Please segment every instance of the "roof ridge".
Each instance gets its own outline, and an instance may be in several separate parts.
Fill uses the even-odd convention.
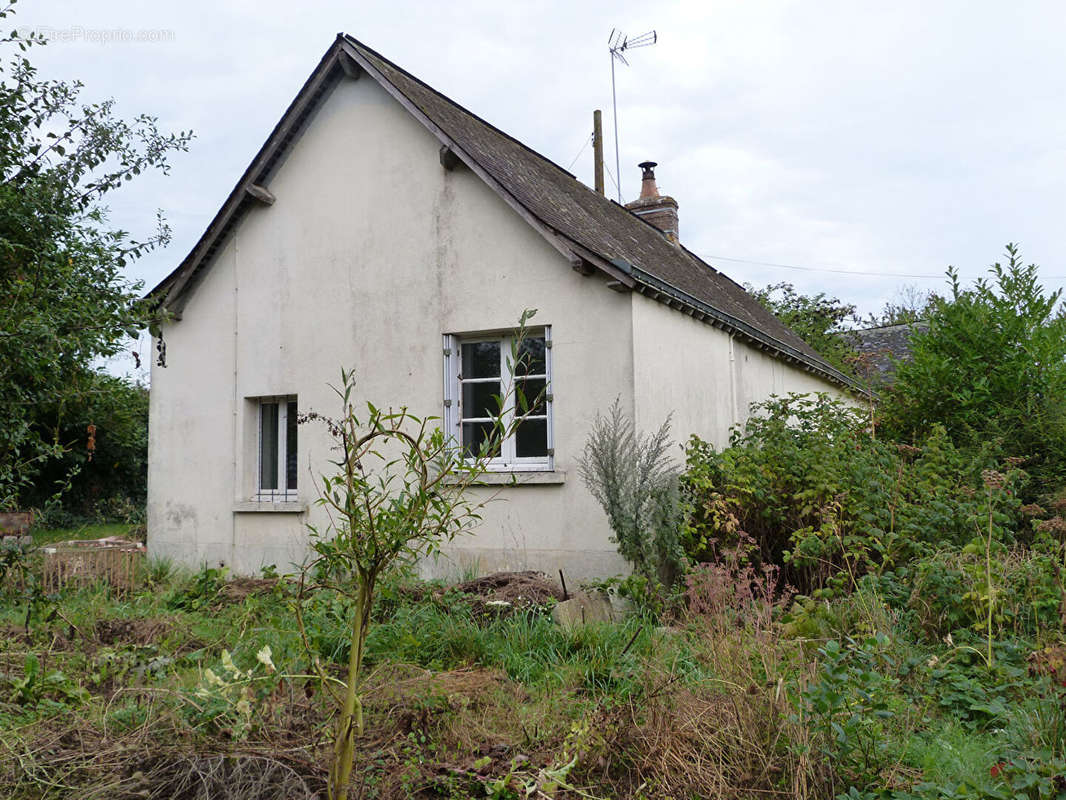
[[[928,324],[928,320],[924,319],[918,319],[906,322],[888,323],[858,328],[849,329],[850,332],[855,333],[883,330],[900,327],[910,327],[922,324]]]
[[[595,197],[630,216],[654,228],[658,232],[662,232],[649,222],[626,207],[626,205],[598,192],[583,181],[575,174],[562,167],[558,163],[469,109],[372,48],[348,33],[341,34],[348,43],[358,47],[372,55],[454,107],[546,163],[574,181],[583,189]]]
[[[551,159],[495,125],[443,93],[389,59],[385,56],[349,34],[342,33],[348,43],[358,47],[384,62],[410,79],[491,129],[549,164],[571,178],[577,181],[585,188],[600,196],[586,185],[574,174],[563,168]],[[616,205],[622,206],[615,201],[605,198]]]

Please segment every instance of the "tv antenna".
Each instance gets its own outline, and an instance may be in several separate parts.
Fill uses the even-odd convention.
[[[617,103],[615,77],[615,64],[617,60],[628,67],[629,63],[624,55],[627,50],[654,45],[657,41],[657,32],[653,30],[631,38],[613,27],[609,37],[609,48],[611,63],[613,115],[614,136],[616,155],[616,174],[615,179],[618,192],[618,202],[622,205],[622,197],[617,112]]]

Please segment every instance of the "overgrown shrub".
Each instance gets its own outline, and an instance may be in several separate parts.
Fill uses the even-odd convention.
[[[719,624],[731,624],[734,620],[747,622],[757,632],[768,629],[774,621],[776,611],[786,608],[795,590],[782,582],[780,566],[764,562],[757,567],[751,562],[750,553],[755,546],[754,539],[741,532],[736,546],[714,554],[714,559],[694,565],[685,576],[685,608],[691,614]]]
[[[633,422],[621,409],[620,402],[617,398],[606,416],[597,415],[589,434],[579,468],[586,485],[605,510],[620,554],[648,581],[649,589],[657,584],[671,588],[684,570],[685,559],[678,537],[680,514],[678,472],[668,455],[670,424],[669,417],[655,433],[638,433]]]
[[[958,446],[972,450],[992,448],[998,457],[1021,456],[1031,459],[1031,470],[1038,480],[1035,486],[1060,484],[1066,476],[1066,313],[1060,303],[1062,291],[1045,292],[1038,282],[1038,266],[1023,264],[1018,246],[1007,244],[1007,263],[991,265],[989,280],[982,279],[963,289],[956,271],[949,269],[950,295],[934,298],[929,307],[928,329],[912,337],[910,357],[897,364],[894,383],[881,405],[884,427],[891,435],[918,445],[934,424],[943,425]]]
[[[34,424],[39,436],[62,444],[62,454],[44,464],[32,482],[19,493],[18,502],[23,507],[54,508],[58,503],[69,515],[95,521],[121,521],[141,525],[147,490],[148,388],[128,381],[94,371],[86,371],[72,380],[68,394],[52,402],[39,404],[34,411]],[[139,508],[141,519],[126,519],[137,514]]]
[[[888,636],[880,633],[861,642],[848,641],[843,645],[835,640],[828,641],[819,651],[820,663],[816,677],[803,691],[799,703],[800,715],[811,732],[814,747],[833,768],[837,790],[850,786],[865,786],[876,783],[884,771],[892,766],[895,756],[891,737],[886,736],[898,701],[893,692],[899,680],[892,676],[896,666],[890,650]]]
[[[787,581],[802,591],[841,592],[851,590],[861,575],[894,569],[946,545],[961,547],[982,534],[988,519],[990,497],[981,477],[982,461],[955,448],[943,428],[935,425],[919,446],[900,446],[869,435],[863,413],[822,393],[816,396],[790,395],[755,406],[745,428],[734,430],[730,447],[722,451],[694,436],[687,447],[687,469],[682,479],[684,510],[682,541],[687,555],[696,562],[709,560],[717,547],[732,548],[747,535],[753,539],[752,560],[785,567]],[[993,536],[999,541],[1013,541],[1019,529],[1016,488],[1027,476],[1015,465],[1008,465],[992,511]]]
[[[993,599],[993,622],[997,631],[1014,636],[1035,637],[1042,631],[1058,629],[1062,620],[1061,555],[1043,548],[1009,547],[996,543],[990,561],[976,546],[968,545],[961,550],[942,550],[917,562],[912,573],[912,592],[907,604],[913,612],[920,632],[933,642],[961,629],[983,630],[987,622],[989,598]]]

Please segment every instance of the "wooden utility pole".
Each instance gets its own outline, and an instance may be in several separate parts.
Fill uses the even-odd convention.
[[[595,190],[602,195],[605,195],[603,148],[602,112],[598,109],[594,111],[594,125],[593,138],[594,158]]]

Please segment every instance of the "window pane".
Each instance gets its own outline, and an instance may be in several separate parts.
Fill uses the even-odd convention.
[[[465,343],[461,345],[462,355],[461,378],[477,378],[500,377],[500,342],[496,341]]]
[[[475,458],[482,455],[481,449],[484,443],[490,439],[495,424],[488,422],[462,423],[463,452],[466,457]],[[493,458],[499,455],[499,446],[490,454]]]
[[[518,363],[514,372],[519,375],[529,375],[546,374],[545,341],[544,337],[531,337],[523,340],[518,350]]]
[[[462,383],[462,397],[461,414],[464,419],[497,416],[500,411],[500,399],[501,388],[499,380],[480,383]]]
[[[287,403],[286,436],[286,490],[293,491],[297,489],[297,404],[294,400]]]
[[[547,442],[547,420],[527,420],[520,423],[516,432],[516,453],[519,458],[540,457],[547,456],[548,447]]]
[[[515,383],[515,413],[519,415],[540,415],[545,414],[546,379],[518,379]]]
[[[278,486],[278,430],[279,408],[278,403],[262,403],[260,407],[260,473],[259,486],[260,490],[276,490]]]

